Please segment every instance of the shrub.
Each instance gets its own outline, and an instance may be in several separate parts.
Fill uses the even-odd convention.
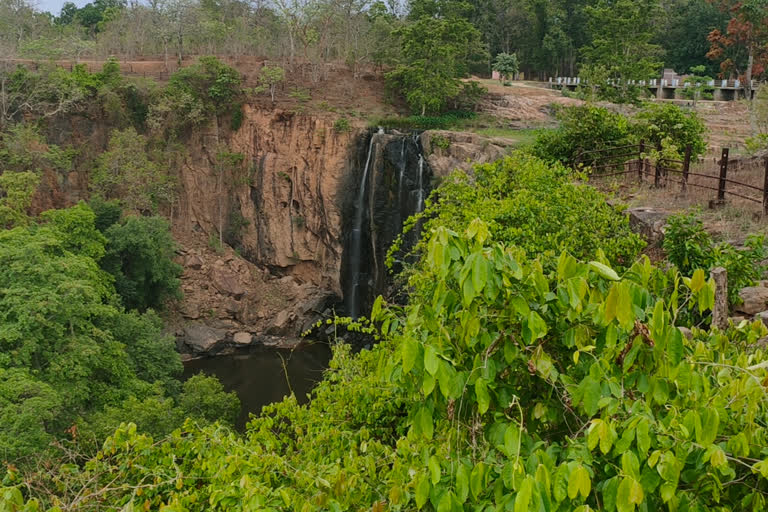
[[[217,421],[222,421],[230,425],[234,424],[240,409],[240,402],[234,392],[226,393],[221,384],[216,378],[198,374],[184,382],[182,394],[179,399],[179,405],[183,412],[184,416],[208,423],[213,423]]]
[[[670,217],[662,244],[669,260],[685,275],[692,275],[697,268],[708,272],[715,267],[722,267],[727,269],[729,302],[734,305],[739,303],[739,291],[744,287],[752,285],[761,278],[766,268],[762,262],[768,257],[764,244],[765,236],[749,236],[744,248],[738,249],[728,243],[715,243],[709,233],[705,230],[702,222],[694,213]]]
[[[746,152],[750,155],[755,155],[763,151],[768,150],[768,133],[766,134],[758,134],[754,136],[745,138],[744,143]]]
[[[128,211],[144,214],[156,213],[161,205],[168,205],[173,201],[174,195],[173,181],[166,171],[149,157],[147,138],[139,134],[132,126],[123,130],[114,130],[110,135],[107,151],[98,156],[95,168],[91,176],[90,183],[93,192],[105,199],[119,199]]]
[[[480,84],[479,82],[472,80],[467,81],[462,81],[460,91],[455,97],[448,100],[452,104],[455,111],[475,111],[483,97],[488,93],[488,89]]]
[[[552,166],[537,158],[522,152],[516,152],[511,156],[492,164],[475,166],[473,180],[460,171],[456,173],[440,187],[426,209],[423,232],[428,233],[440,225],[458,232],[464,231],[471,219],[479,218],[486,222],[494,239],[501,242],[518,246],[531,256],[539,254],[544,261],[552,261],[552,256],[566,250],[578,258],[593,259],[600,250],[612,264],[627,266],[632,264],[645,243],[629,229],[628,220],[606,204],[603,195],[589,186],[572,183],[565,168],[558,165]]]
[[[340,134],[349,132],[351,130],[351,126],[348,119],[343,117],[336,120],[333,125],[333,128],[335,132]]]
[[[241,93],[241,78],[237,70],[223,63],[214,57],[201,57],[196,64],[180,69],[172,74],[161,99],[151,105],[149,116],[154,129],[161,130],[181,131],[200,124],[214,115],[232,114],[240,104],[237,100]]]
[[[436,135],[431,138],[431,143],[436,147],[441,149],[446,150],[450,148],[451,142],[447,137],[440,135]]]
[[[636,140],[643,139],[652,146],[655,147],[668,137],[675,146],[680,156],[684,153],[687,145],[691,145],[693,159],[705,153],[707,148],[705,139],[706,127],[702,121],[695,112],[687,112],[674,104],[666,103],[660,104],[648,103],[637,113],[632,124],[632,131]]]
[[[588,105],[560,108],[555,114],[560,124],[556,130],[550,130],[542,131],[537,137],[531,149],[533,154],[550,162],[573,163],[580,152],[585,151],[597,150],[624,145],[630,142],[631,130],[627,119],[620,114],[611,111],[603,107]]]

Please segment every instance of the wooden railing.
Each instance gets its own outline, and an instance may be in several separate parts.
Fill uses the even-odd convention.
[[[638,182],[652,183],[653,188],[665,188],[671,183],[679,184],[681,193],[687,193],[689,186],[713,191],[717,193],[715,200],[711,201],[712,205],[724,204],[729,195],[762,205],[764,214],[768,215],[768,155],[763,158],[763,178],[761,186],[729,178],[729,148],[722,148],[718,175],[691,171],[691,147],[687,146],[682,160],[672,159],[660,157],[655,163],[646,156],[647,146],[642,141],[638,144],[608,147],[599,149],[579,152],[571,165],[575,168],[587,172],[591,177],[598,178],[625,175],[636,175]],[[691,182],[691,177],[702,178],[705,183]],[[657,146],[657,153],[661,154],[661,147]]]

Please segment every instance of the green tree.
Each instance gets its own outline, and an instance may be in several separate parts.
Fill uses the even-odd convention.
[[[658,147],[666,138],[673,143],[680,158],[684,154],[686,146],[690,145],[692,149],[692,155],[694,159],[706,152],[707,146],[704,136],[707,129],[702,119],[694,112],[688,112],[671,103],[647,103],[635,116],[635,120],[632,124],[632,129],[634,136],[637,140],[643,139],[653,147]]]
[[[503,83],[504,81],[514,77],[519,71],[519,63],[516,54],[499,53],[496,57],[493,64],[493,70],[499,73],[500,82]]]
[[[423,1],[411,5],[411,16],[414,21],[395,30],[401,41],[402,56],[400,64],[386,75],[389,84],[400,90],[413,111],[422,114],[438,112],[445,107],[450,99],[458,95],[462,90],[460,77],[466,76],[471,59],[485,52],[480,41],[480,33],[463,15],[468,6],[459,2],[443,1]]]
[[[263,90],[268,90],[272,101],[274,104],[276,87],[285,80],[285,70],[279,66],[264,65],[260,70],[258,78],[259,84],[257,88],[257,92],[261,92]]]
[[[114,276],[116,289],[126,308],[143,311],[149,308],[160,309],[168,298],[181,297],[179,291],[181,267],[173,261],[175,246],[168,223],[165,219],[158,217],[138,217],[132,216],[108,228],[104,233],[107,239],[106,254],[102,261],[102,268]]]
[[[620,103],[636,102],[642,91],[642,87],[629,84],[633,80],[647,80],[657,75],[663,64],[659,59],[661,48],[652,42],[654,35],[654,23],[658,13],[659,5],[658,0],[618,0],[614,1],[599,0],[596,5],[584,8],[589,17],[591,43],[581,49],[587,64],[604,68],[607,72],[610,82],[599,84],[601,97]]]
[[[183,385],[183,391],[178,402],[181,409],[186,417],[207,423],[211,423],[220,420],[233,425],[239,413],[239,400],[234,392],[225,393],[222,385],[218,380],[202,374],[198,374],[185,381]]]
[[[728,19],[713,1],[707,0],[675,0],[670,2],[664,2],[664,15],[659,20],[654,41],[663,48],[665,67],[673,68],[678,74],[684,74],[693,67],[702,65],[706,67],[705,71],[697,74],[715,76],[719,71],[718,65],[705,56],[710,49],[708,37],[713,30],[717,29],[724,33]]]
[[[159,206],[171,205],[174,197],[173,181],[166,171],[150,159],[147,138],[137,133],[133,126],[122,130],[114,130],[110,135],[107,151],[98,156],[96,166],[91,177],[91,188],[94,193],[106,199],[118,199],[128,211],[139,213],[157,213]]]
[[[34,194],[37,189],[40,179],[38,175],[32,172],[16,172],[6,171],[0,175],[0,228],[8,228],[27,224],[30,220],[28,213]]]
[[[690,67],[691,75],[685,78],[684,83],[688,85],[683,91],[684,97],[694,100],[693,106],[695,110],[698,100],[703,99],[712,100],[714,87],[710,86],[709,83],[714,78],[704,75],[707,66],[701,65]]]
[[[237,100],[241,93],[241,77],[238,71],[222,62],[215,57],[202,57],[194,64],[180,69],[171,75],[169,82],[160,99],[151,105],[149,115],[149,125],[156,131],[178,133],[198,125],[215,116],[230,114],[241,106]]]

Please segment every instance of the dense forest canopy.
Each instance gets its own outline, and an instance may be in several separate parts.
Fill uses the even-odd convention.
[[[114,0],[97,0],[78,8],[68,1],[58,13],[41,12],[22,0],[0,1],[0,57],[51,58],[117,57],[126,60],[149,55],[171,61],[189,55],[211,54],[232,56],[255,55],[292,62],[298,59],[315,62],[342,61],[354,67],[362,65],[389,66],[408,56],[399,51],[398,39],[408,36],[406,27],[427,17],[456,25],[459,19],[471,23],[485,49],[466,62],[474,73],[489,73],[493,57],[499,53],[517,53],[524,71],[533,76],[576,75],[580,67],[593,61],[592,49],[599,47],[607,29],[619,41],[629,41],[629,33],[657,46],[659,62],[684,74],[694,65],[706,65],[711,73],[744,73],[750,52],[759,61],[765,62],[765,44],[759,33],[766,24],[766,6],[759,0],[735,3],[710,0],[648,0],[626,3],[610,0],[412,0],[405,4],[396,1],[346,0],[275,0],[271,2],[249,2],[238,0],[166,0],[143,3]],[[604,26],[598,22],[605,11],[620,25]]]

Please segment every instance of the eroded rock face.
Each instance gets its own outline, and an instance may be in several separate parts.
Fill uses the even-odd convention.
[[[216,237],[221,224],[228,243],[238,249],[252,263],[324,288],[340,294],[339,275],[341,260],[341,219],[344,193],[355,183],[348,183],[357,136],[364,130],[337,133],[333,125],[337,115],[300,115],[285,111],[261,109],[245,105],[243,124],[237,132],[224,136],[213,122],[189,142],[190,153],[179,174],[180,204],[175,226],[187,232],[196,231]],[[225,143],[228,152],[243,154],[243,163],[220,180],[217,155]],[[212,278],[216,287],[221,286],[240,295],[225,274],[215,274]]]

